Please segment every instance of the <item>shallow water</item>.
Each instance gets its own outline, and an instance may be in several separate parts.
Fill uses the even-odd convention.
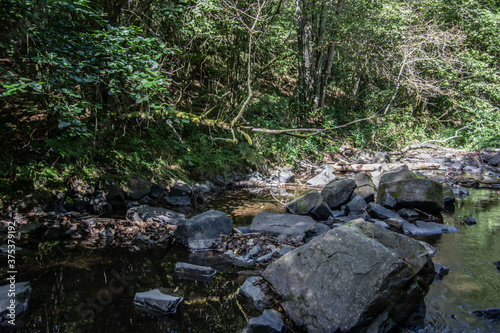
[[[500,307],[500,273],[492,263],[500,260],[500,196],[498,191],[477,190],[471,191],[470,196],[457,201],[455,213],[445,217],[445,222],[456,225],[460,232],[451,234],[444,234],[433,240],[429,240],[440,252],[432,259],[450,268],[450,273],[441,280],[435,281],[426,297],[427,313],[427,323],[425,332],[500,332],[500,322],[495,322],[475,316],[472,312],[490,307]],[[467,226],[460,217],[472,216],[479,222],[475,225]]]
[[[235,332],[245,326],[246,320],[233,295],[248,276],[238,274],[236,268],[231,268],[224,262],[216,261],[207,253],[190,254],[181,248],[155,249],[139,252],[131,252],[125,249],[112,249],[102,250],[45,246],[20,255],[24,258],[18,260],[18,281],[30,281],[33,288],[30,311],[24,332]],[[419,332],[500,332],[500,323],[495,323],[475,316],[472,311],[490,307],[500,307],[500,273],[492,263],[500,260],[500,196],[497,191],[472,191],[469,197],[457,201],[455,213],[445,216],[445,222],[454,224],[460,229],[459,233],[443,235],[425,240],[436,246],[439,251],[434,260],[451,268],[450,273],[433,284],[426,299],[427,309],[427,325]],[[279,212],[282,208],[275,198],[239,192],[222,195],[207,207],[224,211],[234,219],[236,225],[248,225],[258,211]],[[134,293],[151,290],[158,287],[167,288],[185,298],[175,316],[158,317],[142,311],[133,304]],[[210,282],[198,282],[181,279],[174,272],[174,266],[179,260],[196,264],[217,266],[219,272]],[[466,226],[458,217],[472,215],[478,222],[476,226]]]

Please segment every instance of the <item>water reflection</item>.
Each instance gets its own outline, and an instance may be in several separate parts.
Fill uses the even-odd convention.
[[[432,285],[426,300],[428,311],[426,332],[500,332],[500,324],[475,316],[471,311],[500,306],[500,273],[492,262],[500,260],[500,194],[496,191],[478,190],[471,192],[469,197],[457,200],[456,209],[453,215],[445,216],[445,222],[456,225],[460,232],[452,234],[445,234],[437,239],[431,240],[439,251],[433,260],[451,268],[451,272],[441,280],[437,281]],[[475,225],[467,226],[462,220],[471,215],[479,222]]]

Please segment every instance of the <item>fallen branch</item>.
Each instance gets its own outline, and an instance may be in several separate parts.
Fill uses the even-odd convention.
[[[349,165],[343,164],[336,164],[332,165],[333,169],[338,172],[370,172],[380,170],[385,167],[388,169],[399,167],[405,165],[407,165],[410,170],[434,170],[439,168],[441,164],[435,163],[390,163],[382,164],[376,163],[378,164],[353,164]]]

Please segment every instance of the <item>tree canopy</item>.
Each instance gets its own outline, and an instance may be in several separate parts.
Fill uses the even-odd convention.
[[[30,188],[56,183],[75,175],[94,177],[104,172],[145,173],[161,178],[218,173],[269,163],[289,163],[300,157],[318,158],[347,142],[353,146],[377,149],[396,149],[422,140],[454,138],[447,143],[462,147],[475,148],[500,146],[500,89],[499,68],[500,32],[498,2],[489,0],[453,1],[419,0],[402,1],[388,0],[243,0],[97,0],[2,0],[0,19],[4,26],[0,33],[1,132],[5,148],[0,170],[4,190],[19,180],[27,183]]]

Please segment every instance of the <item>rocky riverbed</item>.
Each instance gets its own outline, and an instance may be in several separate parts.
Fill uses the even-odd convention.
[[[108,177],[95,190],[74,186],[72,191],[45,196],[33,195],[5,210],[4,233],[8,231],[9,222],[16,221],[17,244],[45,241],[58,242],[67,247],[83,246],[89,248],[126,248],[138,252],[159,246],[168,248],[177,242],[194,251],[213,249],[237,266],[264,271],[258,283],[266,292],[259,296],[267,300],[263,316],[250,321],[246,331],[253,332],[264,324],[280,332],[287,326],[311,332],[334,331],[385,331],[397,327],[414,328],[423,323],[422,301],[435,275],[431,246],[408,237],[458,232],[457,228],[443,223],[441,211],[454,209],[455,199],[468,194],[467,186],[495,188],[500,184],[498,166],[500,155],[492,152],[470,154],[456,151],[411,151],[402,156],[380,153],[346,151],[335,159],[319,165],[303,162],[295,169],[276,169],[266,175],[256,172],[242,176],[224,177],[192,184],[153,184],[135,177],[122,189]],[[226,213],[209,209],[209,200],[216,192],[229,187],[245,188],[251,191],[269,191],[288,213],[258,213],[248,227],[236,226]],[[140,295],[141,305],[162,313],[162,303],[171,314],[182,301],[159,287],[158,291]],[[196,276],[203,268],[182,265],[185,274]],[[126,219],[106,217],[122,211],[126,213]],[[338,277],[338,284],[327,283],[333,276]],[[361,276],[365,278],[355,283],[348,283]],[[144,299],[151,294],[154,301]],[[358,290],[361,284],[367,290]],[[340,300],[332,304],[331,299]]]

